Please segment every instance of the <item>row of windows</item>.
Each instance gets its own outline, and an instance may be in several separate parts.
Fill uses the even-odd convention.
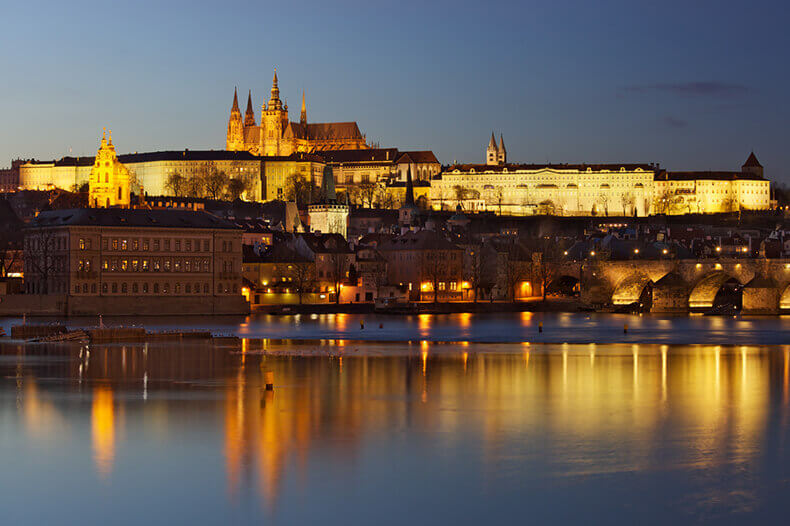
[[[115,294],[119,293],[126,294],[130,292],[134,294],[140,293],[145,294],[151,293],[156,294],[162,293],[163,294],[200,294],[202,289],[203,294],[210,294],[210,287],[208,283],[203,283],[201,288],[201,283],[187,283],[182,285],[179,281],[171,285],[169,282],[160,283],[156,282],[150,285],[147,282],[141,283],[134,282],[130,284],[126,282],[115,282],[109,283],[105,282],[101,284],[101,293],[106,294],[111,293]],[[95,294],[97,290],[97,283],[89,283],[75,284],[74,289],[74,293],[91,293]],[[238,284],[228,284],[218,283],[216,292],[219,293],[238,293]]]
[[[197,239],[194,240],[190,239],[183,240],[179,239],[156,239],[150,240],[146,238],[142,239],[112,238],[102,238],[102,250],[126,251],[129,250],[136,251],[140,250],[147,251],[151,250],[158,251],[162,249],[166,251],[170,251],[172,246],[174,252],[181,252],[183,246],[183,251],[188,252],[199,252],[201,249],[201,240]],[[91,239],[87,238],[79,238],[79,250],[91,250]],[[207,238],[202,241],[202,251],[210,251],[210,242]],[[223,241],[223,251],[230,251],[232,248],[232,242]]]
[[[127,272],[147,272],[151,270],[155,272],[161,271],[168,272],[210,272],[210,262],[209,258],[196,258],[192,259],[188,258],[171,258],[135,259],[126,259],[106,258],[102,260],[102,270],[114,272],[116,271]],[[91,267],[91,260],[78,260],[78,271],[90,271]],[[232,262],[230,262],[231,267],[232,272]]]

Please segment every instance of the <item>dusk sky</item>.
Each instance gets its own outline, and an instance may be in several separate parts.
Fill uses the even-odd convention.
[[[118,152],[223,148],[234,86],[238,86],[242,111],[250,88],[257,117],[269,93],[273,67],[277,67],[282,97],[289,103],[292,120],[298,120],[301,91],[307,89],[308,119],[313,122],[356,120],[369,140],[400,149],[432,149],[442,163],[483,161],[483,151],[492,131],[504,134],[510,162],[655,162],[674,170],[737,170],[753,148],[768,178],[790,182],[790,151],[787,141],[790,118],[787,13],[786,2],[702,1],[698,2],[580,1],[526,2],[333,2],[304,0],[272,3],[128,2],[14,2],[4,6],[0,44],[1,93],[0,167],[9,165],[13,157],[48,159],[69,155],[94,155],[103,126],[112,129]]]

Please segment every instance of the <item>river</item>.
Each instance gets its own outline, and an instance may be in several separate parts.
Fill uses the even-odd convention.
[[[783,318],[677,318],[521,314],[510,316],[357,317],[348,315],[201,320],[145,319],[147,328],[203,328],[247,337],[237,351],[201,345],[156,345],[0,344],[0,503],[4,524],[241,524],[551,524],[784,523],[790,478],[790,346],[782,345],[787,323]],[[274,390],[264,389],[263,373],[273,373]],[[68,320],[69,325],[90,324],[93,320]],[[142,320],[103,320],[110,324]]]

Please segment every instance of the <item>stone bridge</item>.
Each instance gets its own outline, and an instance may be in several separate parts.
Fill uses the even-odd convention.
[[[713,307],[717,294],[726,284],[742,295],[742,313],[759,314],[776,314],[790,311],[790,259],[711,258],[713,259],[671,260],[586,261],[574,264],[568,263],[557,268],[555,279],[565,276],[581,281],[581,300],[590,305],[627,305],[639,303],[649,296],[652,312],[676,312],[703,311]]]

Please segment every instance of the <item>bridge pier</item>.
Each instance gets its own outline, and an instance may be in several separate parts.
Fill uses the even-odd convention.
[[[684,313],[689,311],[688,297],[689,293],[688,286],[685,280],[679,275],[673,272],[671,272],[660,279],[654,284],[652,294],[652,305],[651,312],[656,313]]]
[[[761,314],[770,315],[779,313],[779,290],[777,284],[774,280],[758,275],[744,286],[742,298],[742,314]]]

